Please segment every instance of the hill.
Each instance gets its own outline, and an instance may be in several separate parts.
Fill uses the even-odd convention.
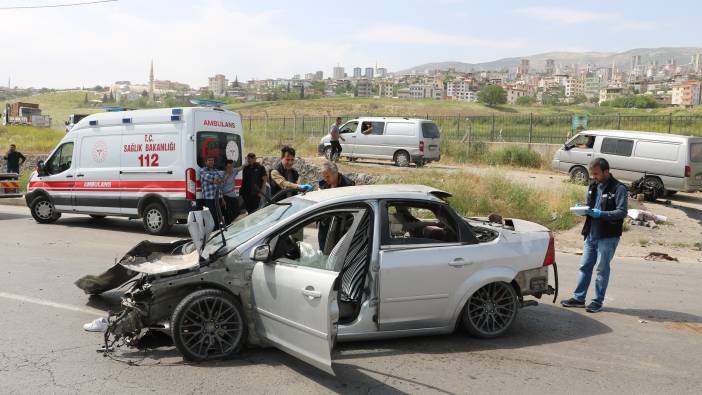
[[[702,48],[696,47],[664,47],[660,48],[643,48],[633,49],[621,52],[550,52],[520,57],[510,57],[482,63],[467,63],[454,61],[427,63],[397,72],[401,75],[412,71],[421,72],[428,70],[447,70],[451,68],[461,72],[508,69],[517,67],[521,59],[529,59],[531,68],[538,71],[544,70],[546,59],[553,59],[557,65],[584,64],[596,64],[602,66],[610,66],[614,63],[619,69],[626,70],[631,69],[631,58],[636,55],[641,56],[641,62],[645,65],[653,61],[664,64],[670,59],[675,59],[677,64],[689,64],[692,56],[702,52]]]

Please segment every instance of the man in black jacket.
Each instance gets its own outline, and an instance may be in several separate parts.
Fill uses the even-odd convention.
[[[338,171],[338,168],[336,164],[330,161],[326,161],[322,166],[321,174],[322,178],[318,184],[321,190],[326,189],[353,186],[355,186],[355,182],[346,177]],[[327,218],[319,222],[318,238],[319,244],[322,249],[325,244],[330,225],[330,220]]]
[[[585,239],[578,283],[572,298],[560,302],[565,307],[585,307],[585,300],[588,288],[591,281],[593,269],[597,263],[597,274],[595,286],[595,296],[585,310],[592,313],[601,311],[604,301],[610,273],[610,263],[614,255],[622,233],[623,223],[627,213],[627,206],[628,192],[626,186],[618,181],[610,174],[608,162],[602,158],[596,158],[590,164],[590,174],[593,180],[587,192],[586,203],[588,207],[587,218],[583,228],[582,233]]]
[[[16,145],[11,143],[9,149],[6,154],[3,158],[7,161],[7,173],[20,173],[20,168],[22,164],[26,161],[26,157],[23,154],[16,150]]]

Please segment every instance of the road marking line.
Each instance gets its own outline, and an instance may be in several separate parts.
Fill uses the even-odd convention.
[[[36,298],[20,295],[3,292],[0,292],[0,297],[13,300],[30,303],[72,311],[79,312],[92,315],[105,316],[106,312],[96,309],[88,307],[82,307],[53,302],[52,301]]]

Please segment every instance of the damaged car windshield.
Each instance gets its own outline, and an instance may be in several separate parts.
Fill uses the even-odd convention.
[[[311,206],[313,202],[297,197],[283,201],[291,204],[279,205],[270,205],[255,212],[231,224],[224,232],[227,245],[238,246],[261,232],[277,222],[293,215]],[[214,247],[217,248],[222,244],[218,231],[212,233],[210,237],[211,238],[207,245],[209,249]]]

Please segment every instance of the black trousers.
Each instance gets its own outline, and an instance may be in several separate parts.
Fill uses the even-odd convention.
[[[219,229],[220,227],[220,219],[218,213],[220,212],[218,209],[217,204],[218,204],[216,199],[203,199],[202,201],[204,205],[205,208],[206,206],[209,210],[215,223],[215,229]]]
[[[340,155],[342,151],[342,147],[339,141],[337,140],[335,141],[331,141],[331,155],[330,160],[337,159]]]
[[[238,197],[223,196],[226,205],[223,211],[224,213],[225,225],[232,223],[238,217],[240,208],[239,207]]]
[[[244,205],[246,210],[248,214],[250,214],[258,210],[260,205],[260,198],[256,193],[255,195],[249,196],[244,196]]]

